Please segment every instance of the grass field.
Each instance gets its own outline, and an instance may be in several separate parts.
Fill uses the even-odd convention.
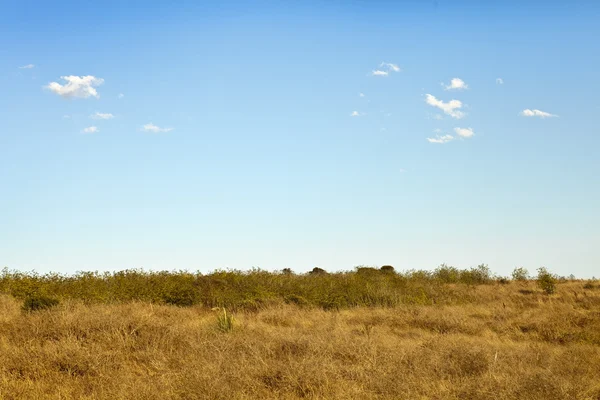
[[[434,272],[414,271],[403,273],[364,268],[348,273],[329,274],[317,271],[313,274],[220,271],[210,274],[125,272],[113,274],[79,274],[74,277],[26,274],[4,271],[0,278],[0,399],[356,399],[600,399],[600,286],[597,281],[553,280],[555,291],[545,291],[543,281],[496,279],[483,267],[463,271],[443,266]]]

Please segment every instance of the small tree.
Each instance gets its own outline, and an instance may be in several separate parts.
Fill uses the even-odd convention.
[[[327,274],[327,273],[324,269],[317,267],[315,267],[308,273],[314,275],[318,275]]]
[[[537,284],[545,293],[549,295],[555,293],[557,279],[555,275],[551,274],[545,267],[538,268]]]
[[[512,275],[512,279],[516,281],[527,281],[529,278],[529,273],[527,269],[523,267],[518,267],[513,270]]]
[[[381,266],[380,270],[383,272],[388,273],[395,273],[395,270],[393,266],[389,265],[383,265],[385,266]]]

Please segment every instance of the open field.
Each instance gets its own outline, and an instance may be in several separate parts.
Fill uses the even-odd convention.
[[[423,273],[400,274],[366,269],[350,273],[308,275],[222,272],[210,275],[133,273],[107,276],[84,275],[71,279],[54,276],[38,277],[4,272],[0,281],[0,378],[0,399],[198,399],[303,398],[332,399],[600,399],[600,285],[594,281],[557,281],[555,294],[545,294],[535,281],[507,281],[467,274]],[[34,297],[57,299],[59,303],[32,312],[22,309]],[[234,320],[222,314],[224,305]]]

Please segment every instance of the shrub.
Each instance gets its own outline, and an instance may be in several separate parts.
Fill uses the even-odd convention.
[[[434,272],[434,277],[442,282],[447,283],[458,283],[461,279],[461,272],[456,268],[452,266],[448,266],[445,264],[441,264]]]
[[[516,281],[527,281],[529,278],[529,273],[527,269],[523,267],[518,267],[513,270],[512,275],[512,279]]]
[[[549,295],[554,293],[556,288],[557,279],[555,275],[551,274],[546,268],[542,267],[538,268],[537,284],[545,293]]]
[[[196,296],[193,290],[191,289],[176,289],[172,290],[163,296],[163,301],[167,304],[173,305],[181,307],[188,307],[194,305],[196,302]]]
[[[289,268],[283,268],[281,272],[283,273],[281,274],[288,275],[292,275],[293,273],[293,271]]]
[[[36,294],[35,295],[31,295],[25,298],[22,309],[27,312],[40,310],[49,309],[59,304],[59,300],[54,298],[42,295]]]
[[[316,275],[327,274],[327,272],[323,269],[318,267],[314,267],[309,273],[309,274]]]
[[[461,271],[460,276],[460,282],[473,285],[482,284],[487,284],[492,282],[492,276],[491,272],[489,268],[486,264],[481,264],[476,267],[468,270]]]
[[[385,265],[380,268],[380,269],[382,272],[389,273],[395,273],[395,270],[393,266],[389,265]]]

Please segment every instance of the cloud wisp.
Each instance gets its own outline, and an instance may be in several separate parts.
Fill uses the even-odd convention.
[[[17,67],[20,69],[32,69],[36,66],[33,64],[28,64],[23,66]]]
[[[364,116],[365,114],[365,113],[357,111],[353,111],[350,115],[352,117],[357,117]]]
[[[401,70],[398,66],[398,65],[391,63],[382,62],[380,65],[381,68],[385,68],[389,71],[397,72],[401,72]]]
[[[441,100],[439,100],[434,96],[430,94],[426,94],[426,103],[441,110],[446,114],[452,117],[452,118],[459,119],[463,118],[466,114],[460,110],[463,105],[461,101],[452,99],[448,102],[444,102]]]
[[[444,144],[454,140],[454,137],[451,135],[445,135],[439,136],[441,135],[437,135],[433,138],[427,138],[427,141],[431,143],[440,144]]]
[[[472,128],[465,128],[455,127],[454,130],[455,133],[459,136],[463,138],[469,138],[473,136],[474,136],[474,132]]]
[[[90,118],[95,119],[99,119],[106,120],[111,119],[115,117],[113,114],[109,113],[104,113],[96,112],[96,113],[91,115]]]
[[[92,97],[99,98],[100,96],[95,88],[103,84],[105,80],[90,75],[86,76],[62,76],[61,78],[66,84],[61,84],[57,82],[50,82],[45,88],[64,98],[87,98]]]
[[[173,128],[162,128],[157,126],[152,123],[147,123],[149,124],[145,124],[142,128],[142,131],[146,132],[157,133],[165,132],[169,132],[173,130]]]
[[[504,83],[503,79],[501,78],[496,78],[496,84],[501,85],[505,84]]]
[[[399,68],[398,65],[391,63],[383,62],[379,65],[379,69],[373,70],[371,73],[372,76],[379,76],[384,77],[388,76],[392,72],[401,72],[400,66]]]
[[[458,78],[453,78],[448,86],[442,83],[442,84],[445,88],[445,90],[465,90],[469,88],[468,86],[462,79]]]
[[[386,71],[380,70],[373,70],[371,74],[374,76],[387,76],[390,74]]]
[[[80,132],[83,133],[90,134],[99,132],[99,129],[95,126],[92,126],[85,128]]]
[[[537,117],[541,118],[558,117],[558,115],[553,114],[539,110],[535,109],[531,110],[532,109],[524,109],[520,114],[525,117]]]

